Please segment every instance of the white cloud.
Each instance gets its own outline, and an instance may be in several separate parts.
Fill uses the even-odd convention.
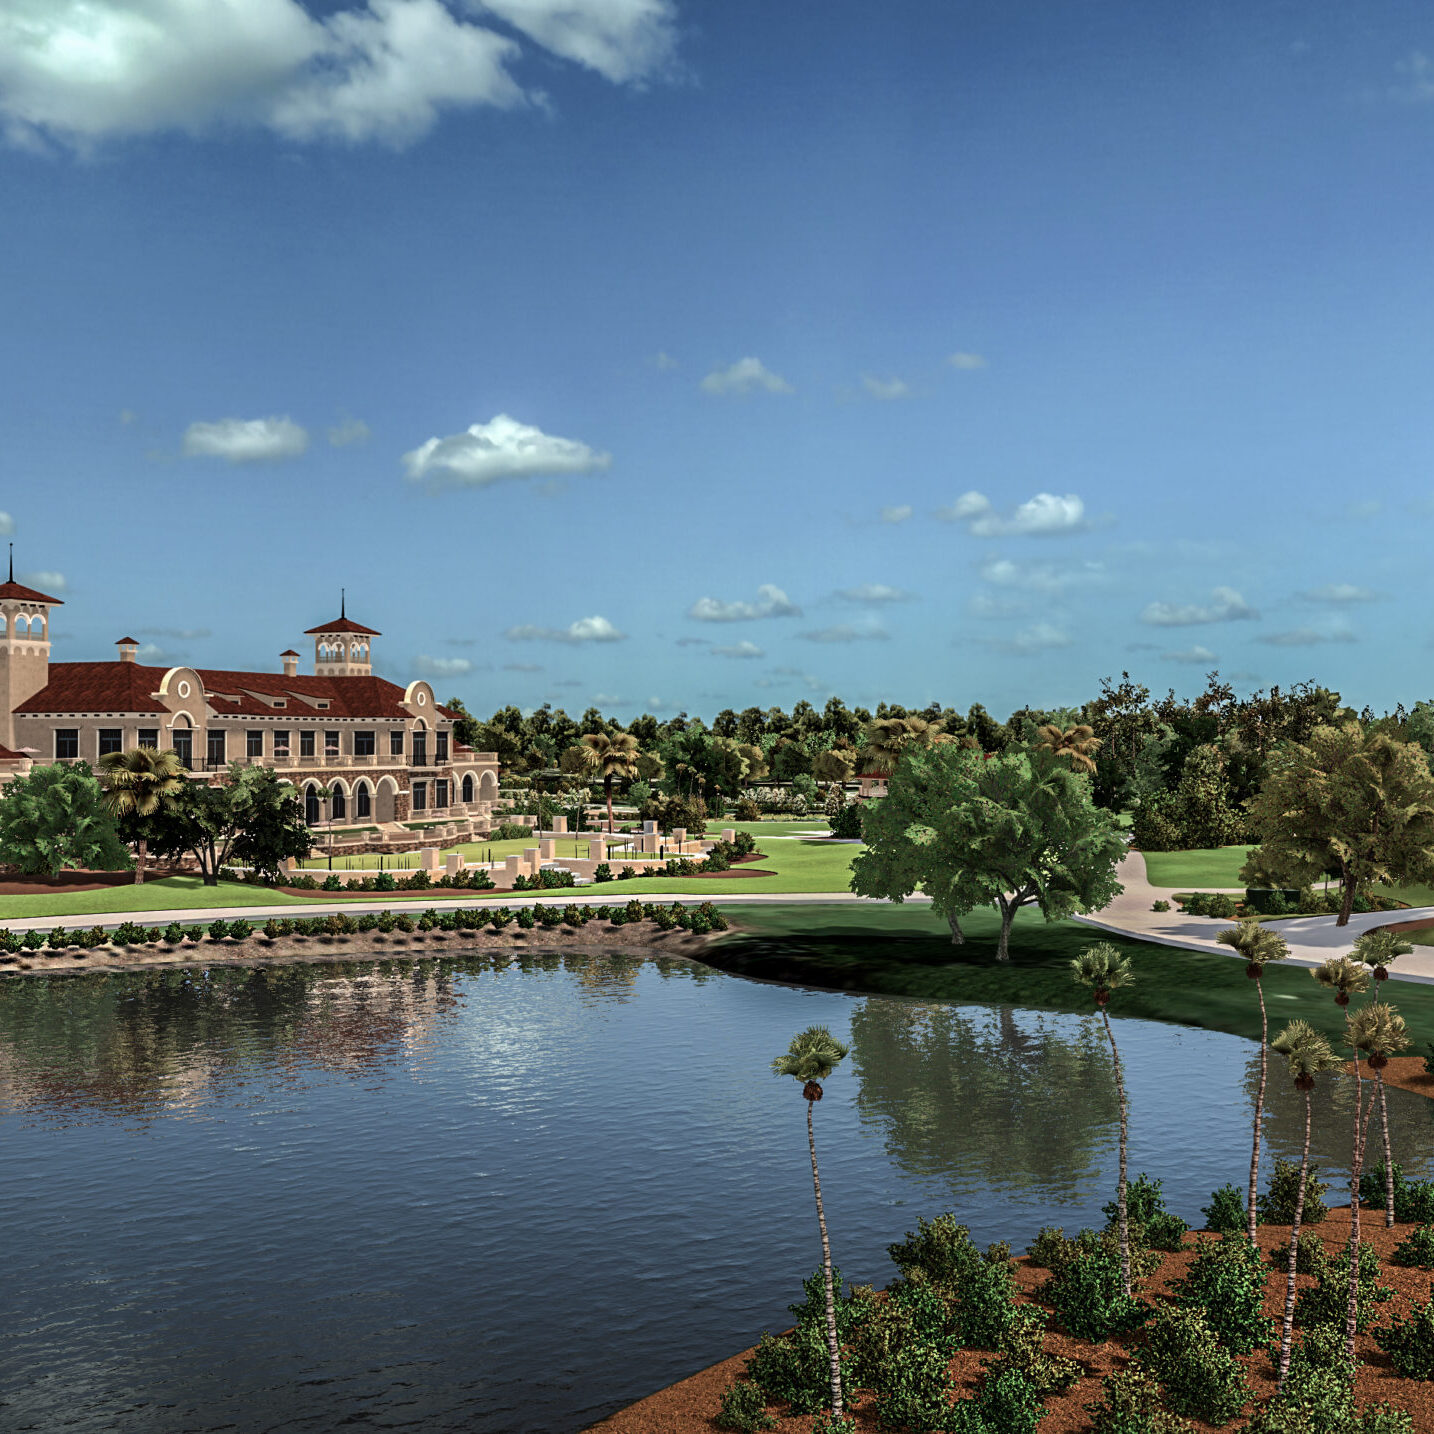
[[[726,368],[713,370],[701,382],[702,390],[714,394],[745,394],[759,389],[774,394],[790,394],[795,391],[785,379],[769,370],[756,357],[744,357]]]
[[[864,374],[861,381],[864,388],[868,395],[879,400],[893,400],[909,397],[911,393],[909,386],[899,378],[882,379],[869,374]]]
[[[1211,591],[1212,602],[1205,604],[1176,604],[1153,601],[1146,606],[1141,615],[1141,621],[1158,626],[1184,626],[1231,621],[1256,619],[1259,615],[1236,590],[1227,586],[1218,586]]]
[[[880,513],[881,521],[886,524],[898,524],[906,521],[911,518],[914,509],[909,505],[897,505],[882,508]]]
[[[1331,643],[1350,643],[1356,640],[1354,632],[1346,626],[1340,624],[1324,629],[1305,627],[1261,635],[1256,639],[1266,645],[1281,647],[1298,647],[1320,645]]]
[[[462,433],[441,439],[432,438],[402,457],[409,481],[427,481],[436,486],[485,487],[503,480],[586,473],[608,469],[612,455],[596,451],[580,441],[550,435],[501,413],[486,424],[474,424]]]
[[[970,352],[956,352],[949,356],[948,363],[955,368],[968,371],[981,369],[987,367],[987,360],[981,355]]]
[[[848,601],[869,604],[881,604],[908,600],[911,594],[899,588],[879,583],[867,583],[851,588],[838,590],[836,596]]]
[[[1311,601],[1334,605],[1347,605],[1375,600],[1376,595],[1368,589],[1350,583],[1329,583],[1304,592],[1302,596]]]
[[[890,635],[878,622],[869,619],[858,623],[833,625],[824,628],[799,634],[804,640],[826,644],[846,644],[864,641],[879,641],[888,640]]]
[[[725,646],[716,646],[711,649],[713,654],[729,658],[748,659],[760,658],[765,655],[764,650],[750,641],[744,640],[736,644]]]
[[[969,600],[968,609],[973,616],[985,618],[1006,618],[1026,615],[1030,608],[1026,603],[1016,598],[996,595],[984,592],[978,592]]]
[[[619,630],[607,619],[601,616],[592,616],[578,619],[564,629],[553,629],[530,624],[516,626],[507,630],[505,636],[514,641],[533,640],[580,644],[592,642],[613,642],[623,640],[628,636]]]
[[[436,657],[420,654],[413,659],[413,669],[420,676],[430,678],[449,678],[469,674],[474,670],[474,664],[470,659],[458,657]]]
[[[193,422],[184,434],[183,451],[186,456],[222,457],[232,463],[271,461],[303,454],[308,447],[309,437],[305,429],[287,417],[270,417],[248,420],[228,418],[213,422]]]
[[[135,655],[136,664],[148,666],[172,666],[171,653],[153,643],[138,645]]]
[[[999,651],[1020,656],[1029,656],[1071,645],[1073,640],[1068,633],[1054,624],[1046,621],[1038,621],[1005,639],[986,639],[986,644]]]
[[[1102,564],[1090,561],[1075,567],[1062,568],[1049,564],[1021,564],[1009,559],[992,557],[983,563],[980,570],[981,578],[995,586],[1049,594],[1062,592],[1073,586],[1089,582],[1100,582],[1105,576],[1105,570]]]
[[[1162,657],[1167,660],[1183,663],[1198,664],[1206,664],[1218,661],[1217,655],[1206,647],[1197,644],[1187,649],[1162,653]]]
[[[1062,496],[1042,492],[1021,504],[1007,517],[997,513],[989,499],[979,491],[968,491],[947,507],[937,510],[936,516],[944,521],[964,523],[971,534],[978,537],[1061,535],[1085,531],[1090,525],[1086,518],[1083,500],[1073,493]]]
[[[0,511],[0,536],[12,536],[16,530],[15,519],[7,512]]]
[[[746,601],[725,601],[706,596],[695,601],[686,616],[700,621],[717,622],[741,621],[801,615],[801,609],[790,601],[783,589],[771,584],[763,584],[758,587],[758,599],[755,603]]]
[[[544,97],[524,90],[509,71],[525,50],[521,40],[459,17],[441,0],[368,0],[315,15],[299,0],[7,0],[0,12],[0,122],[12,143],[41,149],[49,139],[83,149],[109,137],[177,129],[195,132],[220,124],[267,128],[293,140],[379,141],[399,147],[430,129],[444,107],[540,105]],[[670,68],[675,12],[671,0],[472,0],[468,8],[506,23],[539,46],[620,83],[637,81]]]
[[[370,430],[365,422],[355,419],[346,419],[343,423],[329,428],[327,436],[330,444],[336,447],[343,447],[358,443],[366,442],[370,436]]]
[[[67,579],[63,573],[51,570],[38,570],[20,574],[19,581],[23,584],[51,594],[65,592],[68,588]]]

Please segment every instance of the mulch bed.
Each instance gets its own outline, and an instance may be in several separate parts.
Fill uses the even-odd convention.
[[[742,1376],[750,1348],[631,1405],[590,1427],[597,1434],[714,1434],[713,1420],[727,1386]],[[1040,1424],[1041,1434],[1075,1434],[1093,1427],[1083,1406],[1100,1399],[1100,1379],[1129,1363],[1126,1346],[1114,1340],[1098,1346],[1053,1331],[1047,1337],[1047,1349],[1081,1362],[1088,1374],[1074,1388],[1047,1399],[1047,1412]],[[1434,1383],[1398,1377],[1369,1334],[1355,1337],[1361,1364],[1355,1388],[1359,1404],[1383,1399],[1410,1413],[1416,1430],[1434,1434]],[[1362,1210],[1361,1238],[1374,1247],[1382,1263],[1381,1282],[1395,1289],[1395,1299],[1377,1307],[1376,1325],[1388,1325],[1391,1313],[1407,1314],[1410,1299],[1426,1300],[1431,1294],[1431,1272],[1388,1264],[1392,1250],[1414,1226],[1403,1224],[1386,1231],[1381,1210]],[[1333,1207],[1326,1222],[1302,1228],[1301,1239],[1320,1237],[1331,1255],[1338,1255],[1348,1238],[1349,1210]],[[989,1352],[962,1350],[951,1366],[964,1396],[974,1392]],[[1169,1254],[1144,1288],[1152,1296],[1183,1274],[1193,1258],[1193,1241],[1187,1251]],[[1275,1376],[1263,1352],[1241,1360],[1257,1397],[1267,1398],[1275,1390]],[[1032,1293],[1050,1274],[1021,1258],[1016,1269],[1019,1302],[1040,1302]],[[1279,1321],[1283,1316],[1285,1275],[1270,1269],[1264,1312]],[[783,1417],[775,1405],[767,1411],[777,1417],[776,1434],[810,1434],[813,1416]],[[879,1434],[870,1396],[851,1412],[862,1434]],[[1288,1226],[1260,1226],[1257,1241],[1265,1251],[1288,1240]],[[1297,1276],[1300,1289],[1314,1284],[1313,1277]],[[1215,1427],[1193,1420],[1193,1428],[1204,1431]],[[794,1298],[799,1294],[799,1281],[793,1276]],[[1226,1428],[1242,1428],[1244,1416]]]
[[[1423,1056],[1398,1056],[1390,1058],[1383,1072],[1384,1084],[1429,1097],[1434,1098],[1434,1076],[1425,1072]],[[1373,1083],[1373,1078],[1366,1063],[1361,1065],[1360,1075],[1368,1083]],[[1346,1074],[1354,1075],[1354,1063],[1350,1061],[1345,1064]]]
[[[43,875],[24,875],[13,871],[5,872],[0,880],[0,895],[40,895],[62,891],[68,894],[84,891],[134,885],[134,873],[130,871],[109,872],[69,869],[63,871],[53,878]],[[178,875],[193,875],[193,871],[150,865],[146,870],[146,882]]]

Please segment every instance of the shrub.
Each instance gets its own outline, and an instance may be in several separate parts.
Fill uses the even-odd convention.
[[[178,944],[183,940],[185,935],[184,929],[179,922],[172,922],[164,929],[163,940],[171,944]]]
[[[1288,1374],[1283,1387],[1257,1409],[1247,1428],[1263,1434],[1355,1434],[1359,1427],[1355,1417],[1353,1394],[1354,1370],[1347,1358],[1342,1322],[1307,1330],[1292,1348]],[[1269,1350],[1272,1365],[1278,1357],[1275,1346]]]
[[[879,1375],[870,1385],[876,1393],[875,1413],[882,1426],[906,1429],[918,1434],[951,1428],[951,1396],[956,1388],[949,1372],[949,1357],[941,1347],[928,1340],[908,1337],[895,1345]]]
[[[1135,1296],[1127,1297],[1122,1293],[1119,1253],[1107,1245],[1081,1250],[1065,1260],[1041,1289],[1065,1329],[1075,1337],[1097,1342],[1139,1326],[1150,1317],[1150,1306]]]
[[[761,817],[761,811],[756,801],[750,797],[744,795],[738,798],[734,805],[733,812],[734,819],[739,822],[750,823],[759,821]]]
[[[374,877],[372,889],[376,892],[390,892],[397,889],[397,880],[390,871],[385,870],[380,872]]]
[[[318,889],[318,882],[312,875],[305,873],[295,873],[287,883],[290,889],[311,891]]]
[[[1309,1237],[1303,1229],[1296,1256],[1296,1270],[1297,1274],[1316,1275],[1329,1264],[1329,1257],[1322,1242],[1316,1237]],[[1290,1242],[1285,1241],[1269,1250],[1269,1260],[1276,1270],[1287,1271],[1288,1265]]]
[[[1292,1225],[1299,1188],[1299,1164],[1277,1157],[1269,1190],[1257,1197],[1257,1219],[1259,1223]],[[1322,1223],[1328,1215],[1328,1209],[1321,1198],[1329,1188],[1329,1184],[1318,1180],[1318,1166],[1311,1165],[1306,1173],[1304,1202],[1301,1217],[1302,1225]]]
[[[50,948],[56,950],[62,949],[68,945],[73,944],[64,927],[60,926],[51,929],[48,934],[47,943]]]
[[[707,924],[709,930],[716,931],[722,931],[727,930],[729,924],[725,916],[709,901],[704,901],[697,907],[696,912]]]
[[[415,920],[408,912],[396,913],[394,925],[396,930],[407,933],[412,933],[415,929]]]
[[[1229,1350],[1223,1348],[1201,1312],[1194,1307],[1164,1306],[1151,1320],[1143,1346],[1135,1352],[1134,1360],[1160,1383],[1167,1408],[1178,1414],[1220,1425],[1227,1423],[1246,1405],[1251,1395],[1240,1364]]]
[[[1344,1327],[1348,1303],[1349,1253],[1346,1247],[1334,1258],[1326,1258],[1315,1272],[1316,1286],[1299,1291],[1294,1316],[1296,1325],[1305,1328],[1328,1324]],[[1356,1298],[1356,1332],[1365,1333],[1374,1318],[1373,1305],[1386,1302],[1393,1297],[1393,1289],[1378,1283],[1379,1261],[1371,1244],[1361,1241],[1359,1247]]]
[[[271,918],[265,922],[263,929],[263,936],[267,939],[272,941],[279,938],[279,924],[276,919]]]
[[[554,928],[562,924],[563,919],[562,910],[554,906],[544,906],[536,908],[536,915],[539,925],[545,928]]]
[[[229,927],[227,922],[221,918],[208,924],[207,933],[210,939],[217,942],[225,939],[229,933]]]
[[[330,871],[323,881],[321,887],[322,890],[332,892],[341,890],[343,887],[343,883],[338,873]]]
[[[1184,1221],[1165,1208],[1162,1192],[1162,1181],[1141,1173],[1132,1181],[1128,1181],[1126,1191],[1128,1221],[1132,1232],[1132,1242],[1163,1250],[1179,1250],[1188,1227]],[[1110,1201],[1101,1208],[1107,1219],[1107,1231],[1118,1230],[1118,1206],[1116,1201]]]
[[[1237,917],[1237,904],[1232,896],[1226,893],[1216,893],[1211,896],[1208,906],[1208,915],[1213,918],[1228,920]]]
[[[1017,1372],[1031,1384],[1041,1397],[1061,1392],[1078,1382],[1084,1372],[1081,1365],[1074,1360],[1047,1352],[1044,1347],[1046,1324],[1043,1314],[1030,1306],[1021,1306],[1017,1311],[1002,1341],[998,1358],[985,1366],[992,1379],[1009,1370]]]
[[[1067,1240],[1062,1227],[1046,1226],[1039,1230],[1034,1240],[1027,1247],[1026,1251],[1030,1264],[1038,1268],[1055,1269],[1064,1264],[1067,1252],[1074,1242]]]
[[[240,918],[231,922],[229,926],[229,935],[231,939],[242,941],[248,939],[253,933],[253,926],[248,920]]]
[[[422,868],[418,868],[398,880],[397,889],[420,891],[430,889],[432,883],[428,872]]]
[[[987,1260],[970,1239],[969,1227],[958,1223],[953,1213],[946,1212],[929,1221],[919,1216],[917,1233],[908,1232],[903,1242],[888,1245],[888,1255],[906,1277],[918,1270],[932,1280],[944,1282],[957,1281],[976,1272]]]
[[[1018,1370],[1008,1369],[986,1378],[975,1396],[958,1404],[947,1416],[950,1422],[937,1427],[952,1429],[959,1434],[1033,1434],[1045,1410],[1035,1386]]]
[[[522,907],[517,909],[516,914],[517,925],[521,928],[527,930],[533,929],[535,925],[534,909],[530,907]]]
[[[737,832],[731,844],[734,856],[738,858],[754,854],[756,850],[756,840],[750,832]]]
[[[1238,1187],[1232,1184],[1227,1184],[1214,1191],[1209,1205],[1202,1207],[1201,1213],[1206,1217],[1208,1231],[1222,1234],[1237,1233],[1248,1228],[1247,1219],[1247,1210],[1243,1193]],[[1259,1219],[1257,1206],[1257,1224]]]
[[[1161,899],[1152,903],[1152,911],[1159,913],[1169,912],[1171,909],[1171,903],[1167,900]]]
[[[595,883],[611,882],[614,878],[610,863],[604,861],[595,867],[593,879]]]
[[[1393,1165],[1395,1218],[1397,1222],[1419,1224],[1434,1223],[1434,1182],[1407,1180],[1399,1163]],[[1366,1207],[1383,1208],[1386,1197],[1385,1164],[1381,1161],[1362,1173],[1360,1183],[1360,1203]]]
[[[1374,1340],[1389,1357],[1396,1372],[1404,1378],[1434,1379],[1434,1295],[1422,1305],[1412,1301],[1408,1316],[1395,1315],[1389,1328],[1374,1330]]]
[[[730,857],[715,847],[706,857],[697,869],[699,872],[720,873],[730,869],[731,865]]]
[[[1209,908],[1210,893],[1194,892],[1185,897],[1183,908],[1186,915],[1205,916],[1210,915]]]
[[[628,900],[624,910],[625,921],[629,923],[639,922],[644,919],[645,913],[642,903],[636,899]]]
[[[81,941],[84,946],[91,949],[97,948],[106,944],[109,937],[102,927],[95,926],[85,933]],[[156,942],[161,939],[161,933],[155,928],[152,932],[152,939]],[[151,931],[146,930],[146,942],[151,941]]]
[[[705,834],[708,812],[705,802],[699,797],[672,795],[653,795],[639,808],[642,819],[656,822],[660,832],[667,834],[678,828],[684,829],[692,838]]]
[[[750,1380],[742,1379],[729,1386],[725,1393],[718,1413],[712,1421],[718,1429],[734,1431],[738,1434],[751,1434],[775,1428],[778,1422],[766,1412],[766,1400],[760,1388]]]
[[[513,920],[514,914],[510,908],[498,907],[493,910],[490,916],[490,923],[495,932],[500,932]]]
[[[382,933],[390,933],[394,931],[397,923],[397,915],[390,911],[385,911],[378,914],[376,924],[377,929]]]
[[[21,943],[24,950],[31,951],[39,950],[45,943],[45,939],[38,930],[31,929],[26,932]]]
[[[1263,1315],[1265,1283],[1268,1272],[1259,1249],[1243,1234],[1200,1240],[1198,1251],[1185,1274],[1174,1287],[1179,1304],[1199,1310],[1221,1344],[1236,1354],[1249,1354],[1271,1338],[1274,1323]]]
[[[1415,1229],[1396,1247],[1391,1256],[1392,1263],[1406,1267],[1434,1269],[1434,1225],[1422,1224]]]
[[[156,927],[150,927],[145,929],[145,943],[151,945],[158,944],[162,939],[162,931]],[[101,940],[90,944],[103,944],[103,933],[100,932]],[[100,928],[94,928],[91,933],[91,937]]]
[[[125,921],[115,928],[112,938],[115,943],[121,945],[136,945],[142,943],[144,939],[144,927],[132,921]]]
[[[797,1322],[794,1331],[777,1337],[764,1332],[756,1349],[746,1363],[745,1374],[771,1402],[787,1403],[792,1414],[810,1414],[829,1407],[830,1366],[825,1319],[824,1275],[820,1269],[803,1282],[805,1301],[789,1307]],[[872,1303],[868,1289],[842,1296],[840,1270],[833,1267],[834,1304],[839,1340],[843,1346],[859,1334],[859,1325],[869,1311]],[[839,1365],[844,1388],[854,1388],[852,1358],[843,1348]]]
[[[845,803],[837,810],[828,814],[829,829],[832,837],[849,840],[861,838],[863,834],[862,819],[863,802],[854,801],[849,803]]]
[[[9,953],[14,953],[20,951],[22,944],[22,938],[20,934],[6,929],[0,929],[0,948]]]
[[[501,823],[489,833],[489,840],[495,842],[502,842],[528,839],[534,835],[533,829],[525,824],[505,821]]]
[[[1163,1408],[1159,1382],[1139,1365],[1133,1364],[1102,1379],[1102,1399],[1083,1407],[1093,1418],[1090,1434],[1181,1434],[1192,1427]]]
[[[371,932],[378,927],[378,915],[372,912],[359,915],[356,920],[357,930],[361,933]]]

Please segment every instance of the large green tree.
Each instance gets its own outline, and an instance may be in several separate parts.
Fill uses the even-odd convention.
[[[101,756],[100,765],[107,807],[115,821],[121,838],[133,842],[135,849],[135,885],[143,884],[147,865],[147,840],[143,823],[163,806],[176,798],[188,781],[182,761],[174,750],[159,750],[149,747],[137,747]]]
[[[958,918],[979,907],[995,905],[1002,916],[997,959],[1009,960],[1009,933],[1017,910],[1035,904],[1048,921],[1103,907],[1122,890],[1114,869],[1125,848],[1113,817],[1093,804],[1088,782],[1046,752],[1014,748],[991,758],[949,742],[924,747],[912,742],[902,750],[885,798],[868,806],[863,822],[864,847],[854,859],[851,888],[859,894],[901,901],[921,887],[951,926],[953,941],[962,941]]]
[[[1260,841],[1241,875],[1251,885],[1307,886],[1327,873],[1338,874],[1342,897],[1337,925],[1348,923],[1356,894],[1376,883],[1417,883],[1434,879],[1434,779],[1422,748],[1352,722],[1315,727],[1306,742],[1287,742],[1271,757],[1260,792],[1249,803],[1250,819]]]
[[[130,854],[120,839],[102,787],[86,762],[69,765],[57,764],[35,767],[29,774],[12,779],[0,798],[0,864],[16,867],[24,874],[57,876],[62,869],[125,870],[132,865]]]

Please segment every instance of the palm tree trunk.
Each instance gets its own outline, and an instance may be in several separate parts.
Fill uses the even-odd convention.
[[[608,822],[608,832],[612,833],[614,826],[612,803],[612,775],[608,774],[604,776],[604,785]]]
[[[815,1147],[812,1116],[813,1103],[809,1098],[807,1117],[810,1152],[823,1255],[827,1333],[830,1364],[830,1376],[834,1421],[843,1418],[843,1397],[840,1372],[839,1351],[835,1318],[831,1260],[828,1234],[825,1219]]]
[[[1382,1076],[1382,1069],[1376,1068],[1375,1072],[1381,1113],[1382,1135],[1385,1169],[1385,1228],[1392,1228],[1395,1222],[1395,1211],[1394,1180],[1385,1086]]]
[[[1102,1004],[1101,1012],[1111,1049],[1120,1110],[1120,1125],[1117,1203],[1118,1231],[1121,1265],[1122,1292],[1129,1299],[1131,1292],[1131,1268],[1128,1225],[1127,1180],[1128,1112],[1120,1058],[1106,1009]]]
[[[1282,1387],[1288,1371],[1291,1348],[1293,1319],[1296,1300],[1296,1272],[1298,1243],[1303,1211],[1311,1134],[1311,1100],[1310,1089],[1305,1089],[1305,1121],[1303,1150],[1293,1223],[1291,1228],[1290,1249],[1287,1270],[1287,1284],[1281,1341],[1277,1386]]]
[[[1264,1000],[1261,977],[1255,976],[1255,983],[1260,1005],[1262,1024],[1262,1034],[1260,1050],[1260,1077],[1255,1106],[1252,1151],[1250,1170],[1247,1222],[1247,1232],[1252,1247],[1256,1242],[1257,1216],[1256,1208],[1260,1147],[1261,1143],[1263,1106],[1267,1082],[1268,1051],[1267,1047],[1268,1033],[1267,1008]]]
[[[1354,1050],[1357,1093],[1350,1185],[1351,1189],[1350,1233],[1348,1242],[1349,1274],[1348,1298],[1345,1333],[1347,1358],[1354,1363],[1354,1343],[1357,1318],[1357,1295],[1358,1291],[1360,1208],[1359,1187],[1362,1171],[1364,1140],[1362,1077],[1359,1070],[1359,1051]]]
[[[134,884],[139,885],[144,883],[147,858],[147,838],[140,836],[136,842],[136,867]]]

